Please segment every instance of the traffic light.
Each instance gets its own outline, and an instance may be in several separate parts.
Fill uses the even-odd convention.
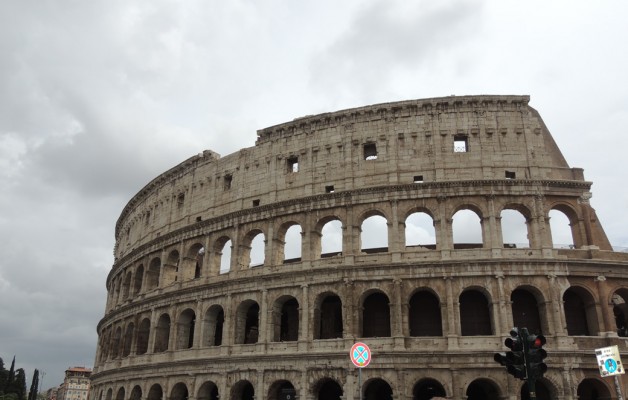
[[[525,380],[527,376],[526,371],[526,364],[524,347],[524,343],[517,327],[515,327],[510,332],[511,337],[506,339],[504,344],[511,350],[507,352],[497,353],[494,356],[494,360],[507,368],[508,373],[519,379]]]
[[[526,357],[527,363],[528,374],[531,379],[539,379],[547,370],[547,366],[543,361],[547,356],[547,352],[542,348],[546,343],[546,338],[542,335],[531,334],[527,336],[527,353]]]

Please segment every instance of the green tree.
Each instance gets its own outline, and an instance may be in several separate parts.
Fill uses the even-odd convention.
[[[18,400],[26,400],[26,391],[27,393],[26,384],[26,376],[24,370],[20,368],[16,370],[14,384],[15,390],[12,392],[18,394]]]
[[[34,372],[31,385],[30,391],[28,396],[28,400],[37,400],[39,381],[39,373],[38,369],[35,369]]]
[[[4,390],[7,382],[8,375],[8,371],[5,369],[3,360],[0,356],[0,395],[4,394]]]

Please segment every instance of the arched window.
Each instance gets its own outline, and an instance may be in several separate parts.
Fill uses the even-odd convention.
[[[230,399],[237,400],[254,400],[255,396],[254,387],[249,381],[243,380],[238,382],[232,387],[232,391]]]
[[[430,215],[424,212],[415,212],[407,217],[405,221],[405,246],[410,247],[417,246],[434,250],[436,247],[436,237],[433,218]]]
[[[360,237],[361,241],[361,250],[367,253],[388,252],[388,227],[386,218],[380,215],[372,215],[364,220],[361,225],[361,233]]]
[[[597,317],[595,309],[595,304],[592,295],[581,287],[571,287],[564,293],[563,298],[564,310],[568,335],[575,336],[591,336],[597,334]]]
[[[467,400],[499,400],[501,397],[497,386],[492,382],[486,379],[476,379],[468,386],[466,392]]]
[[[418,337],[425,336],[442,336],[442,322],[440,306],[438,298],[433,294],[426,290],[422,290],[415,293],[410,300],[409,307],[409,320],[410,336]]]
[[[275,382],[270,386],[268,394],[268,399],[284,400],[285,399],[296,399],[296,391],[292,383],[286,380],[280,380]]]
[[[144,266],[140,265],[135,272],[134,278],[132,295],[134,296],[138,295],[141,291],[142,287],[142,283],[144,276]]]
[[[549,213],[549,218],[553,247],[556,248],[575,248],[575,245],[570,221],[567,215],[563,211],[556,209],[552,209]]]
[[[365,298],[363,303],[362,322],[363,324],[362,329],[363,337],[391,337],[389,300],[387,296],[379,291],[371,294]]]
[[[446,392],[442,385],[438,381],[429,378],[425,378],[416,383],[413,389],[413,400],[430,400],[437,397],[446,397]]]
[[[538,302],[534,295],[525,289],[515,289],[511,295],[511,304],[514,326],[519,327],[527,327],[529,332],[532,333],[541,334],[542,330]]]
[[[119,326],[115,331],[111,344],[111,358],[114,359],[118,358],[120,354],[121,338],[122,334],[121,329]]]
[[[145,354],[148,350],[148,345],[150,330],[150,321],[148,318],[144,318],[139,325],[137,333],[136,348],[136,354],[141,355]]]
[[[586,378],[578,385],[577,392],[577,398],[579,399],[594,400],[611,399],[611,393],[609,389],[606,384],[600,380],[593,378]]]
[[[193,347],[193,344],[196,319],[194,311],[190,309],[185,309],[181,314],[177,323],[177,332],[175,349],[179,350],[182,349],[188,349]]]
[[[299,325],[299,305],[297,300],[291,296],[281,296],[275,303],[273,309],[273,319],[272,323],[273,327],[273,341],[298,341]]]
[[[342,253],[342,221],[335,219],[325,223],[321,230],[321,257],[328,257],[337,255]]]
[[[138,385],[137,385],[133,387],[133,388],[130,395],[130,399],[128,400],[141,400],[142,396],[142,391],[140,386]]]
[[[213,305],[206,311],[205,318],[206,329],[205,330],[205,335],[203,343],[208,346],[220,346],[222,343],[224,320],[224,312],[222,307],[218,305]]]
[[[135,327],[133,323],[129,323],[127,326],[125,333],[123,342],[123,346],[122,357],[126,357],[130,355],[131,351],[133,338],[135,333]]]
[[[149,391],[147,398],[147,400],[162,400],[163,398],[163,391],[160,385],[159,384],[156,384],[152,385]]]
[[[115,399],[118,400],[124,400],[125,398],[125,391],[123,387],[120,387],[118,391]]]
[[[337,295],[329,294],[322,299],[319,306],[315,311],[315,320],[314,339],[327,339],[342,338],[343,333],[342,304],[340,299]]]
[[[263,266],[265,262],[265,236],[262,232],[258,232],[253,238],[250,245],[251,246],[250,255],[249,267],[254,267]]]
[[[198,243],[194,243],[188,250],[184,259],[182,270],[180,275],[182,280],[190,280],[200,278],[202,269],[205,250],[202,244]]]
[[[179,252],[176,250],[172,250],[169,254],[163,267],[162,286],[167,286],[177,281],[179,268],[180,258]]]
[[[161,260],[158,258],[153,258],[149,264],[149,268],[146,275],[146,281],[147,291],[155,289],[159,287],[159,278],[161,266]]]
[[[461,294],[459,299],[460,307],[461,336],[471,336],[492,335],[492,328],[488,301],[485,295],[476,290],[466,290]]]
[[[169,400],[187,400],[189,396],[187,387],[184,383],[178,382],[180,383],[175,384],[171,391],[171,395]]]
[[[382,379],[376,379],[369,380],[366,384],[364,390],[364,399],[369,400],[393,400],[392,389],[388,383]]]
[[[236,329],[235,344],[252,344],[257,343],[259,334],[259,306],[255,301],[247,300],[239,305],[236,314]]]
[[[329,378],[324,378],[315,384],[315,388],[316,400],[341,400],[343,393],[342,388],[339,383]]]
[[[219,394],[217,385],[211,381],[205,381],[201,386],[198,391],[197,400],[219,400]]]
[[[529,248],[530,246],[528,231],[528,228],[525,216],[517,210],[511,209],[503,209],[500,214],[501,220],[501,226],[503,243],[505,248]]]
[[[222,274],[229,272],[231,267],[232,245],[232,240],[228,239],[220,246],[220,250],[218,253],[220,257],[219,264],[219,273]]]
[[[122,286],[122,299],[125,300],[129,298],[130,292],[131,280],[132,276],[131,271],[130,271],[126,273]]]
[[[463,209],[456,212],[452,217],[453,221],[452,223],[454,247],[456,249],[464,249],[479,248],[483,247],[483,238],[481,220],[477,213],[469,209]]]
[[[287,263],[300,261],[302,256],[302,229],[300,225],[291,225],[287,230],[285,234],[284,241],[284,247],[283,262]]]
[[[613,308],[613,312],[615,319],[616,331],[619,337],[628,337],[628,289],[622,288],[613,293],[611,301]]]
[[[155,328],[155,334],[154,353],[163,352],[168,351],[168,345],[170,334],[170,318],[168,314],[162,314],[159,318],[157,325]]]

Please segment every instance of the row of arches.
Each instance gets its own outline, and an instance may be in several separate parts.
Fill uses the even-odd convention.
[[[349,240],[346,234],[347,228],[337,216],[330,216],[319,220],[309,238],[300,224],[294,221],[287,221],[278,228],[276,237],[269,241],[262,229],[252,229],[235,245],[231,234],[220,235],[211,245],[207,257],[205,246],[210,243],[193,242],[185,251],[176,247],[150,257],[146,267],[143,262],[123,270],[112,279],[108,300],[109,306],[119,304],[140,294],[171,285],[178,281],[185,281],[207,276],[229,273],[233,269],[254,268],[258,266],[288,264],[302,261],[304,254],[316,254],[320,259],[345,253]],[[484,219],[477,208],[461,208],[452,215],[450,235],[454,249],[482,248],[487,246],[488,231]],[[421,209],[412,211],[401,225],[405,231],[405,249],[418,248],[433,250],[442,247],[440,223],[434,220],[430,210]],[[390,222],[381,211],[372,210],[365,214],[359,227],[359,249],[364,253],[390,252],[389,243],[397,242]],[[499,217],[500,225],[498,230],[502,235],[501,246],[508,248],[526,248],[532,245],[530,228],[531,212],[521,206],[502,209]],[[574,247],[569,219],[561,210],[553,209],[549,215],[552,235],[557,237],[559,242],[567,242],[567,246]],[[233,248],[240,248],[234,255]],[[556,228],[554,221],[561,222]],[[270,251],[270,257],[265,256]]]
[[[186,384],[181,382],[175,384],[167,397],[170,400],[218,400],[223,397],[232,400],[253,400],[259,398],[270,400],[291,400],[299,397],[301,393],[290,380],[280,379],[271,383],[266,392],[260,396],[252,382],[242,378],[230,387],[221,390],[216,382],[208,381],[203,382],[196,393],[191,393]],[[479,378],[472,380],[464,389],[464,400],[497,400],[505,398],[509,392],[493,380],[488,378]],[[113,389],[101,390],[97,400],[162,400],[166,398],[163,387],[157,383],[151,385],[144,398],[141,386],[135,384],[128,395],[123,387],[119,387],[114,398]],[[339,400],[352,397],[339,381],[330,377],[324,377],[315,382],[306,394],[304,398],[322,400]],[[383,378],[372,378],[365,381],[361,389],[361,400],[391,400],[402,397],[396,391],[403,391],[403,387],[393,389],[394,385]],[[433,378],[420,378],[411,388],[411,399],[416,400],[427,400],[439,398],[457,398],[448,393],[445,385]],[[578,383],[576,395],[583,400],[611,399],[611,390],[605,382],[596,378],[584,378]],[[536,384],[536,399],[541,400],[557,399],[559,390],[546,379],[539,379]],[[520,399],[530,399],[525,381],[519,388]],[[221,395],[224,391],[228,392],[227,396]]]
[[[359,337],[365,338],[398,336],[419,337],[436,337],[445,335],[476,336],[499,335],[503,329],[497,323],[504,310],[500,309],[501,304],[510,304],[509,317],[512,321],[508,326],[526,327],[532,332],[553,335],[559,332],[564,321],[567,334],[573,336],[594,336],[607,329],[616,331],[619,336],[626,336],[626,302],[628,289],[620,289],[612,296],[612,311],[615,318],[614,327],[603,327],[594,296],[583,286],[573,286],[564,291],[561,298],[563,313],[557,317],[552,314],[552,299],[535,287],[524,285],[512,290],[507,303],[495,299],[484,288],[472,287],[464,289],[458,296],[456,303],[443,301],[437,292],[429,288],[417,288],[400,306],[383,289],[370,289],[360,295],[355,309],[338,292],[323,291],[315,298],[313,310],[303,308],[303,300],[287,294],[281,295],[269,303],[268,312],[264,302],[248,299],[241,301],[230,316],[223,304],[211,304],[207,308],[185,307],[144,315],[132,320],[120,321],[105,328],[100,335],[99,362],[136,355],[186,349],[234,344],[252,344],[260,342],[295,342],[301,340],[334,339],[344,337],[347,327],[357,322],[358,330],[350,329]],[[396,328],[402,321],[407,321],[399,333]],[[357,321],[352,321],[352,315],[357,311]],[[270,317],[262,320],[264,314]]]

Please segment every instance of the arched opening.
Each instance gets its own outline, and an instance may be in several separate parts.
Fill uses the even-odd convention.
[[[469,385],[466,392],[467,400],[499,400],[500,398],[499,392],[497,386],[492,382],[486,379],[476,379]]]
[[[255,393],[253,385],[248,381],[243,380],[238,382],[233,386],[232,391],[231,400],[254,400]]]
[[[132,346],[132,342],[134,334],[135,327],[133,323],[129,323],[126,328],[123,342],[123,346],[122,357],[126,357],[130,355]]]
[[[178,382],[180,383],[175,384],[171,391],[170,399],[168,400],[187,400],[189,396],[188,390],[186,385],[184,383]]]
[[[205,381],[201,386],[198,391],[197,400],[219,400],[219,393],[217,385],[211,381]]]
[[[553,397],[548,387],[543,380],[537,379],[535,383],[536,400],[552,400],[557,397]],[[520,394],[522,400],[529,400],[530,398],[527,383],[524,382],[521,387]]]
[[[203,343],[208,346],[218,346],[222,345],[223,330],[224,322],[224,312],[222,307],[218,305],[213,305],[206,311],[205,318],[206,328],[204,333],[205,335]]]
[[[138,295],[141,291],[142,287],[142,283],[144,275],[144,269],[143,265],[140,265],[137,269],[134,276],[133,287],[133,291],[132,295],[134,296]]]
[[[328,221],[324,224],[321,230],[321,258],[330,257],[337,255],[342,254],[342,222],[337,219]]]
[[[299,325],[299,306],[298,302],[294,297],[288,296],[284,296],[277,300],[273,308],[273,319],[272,323],[273,327],[273,341],[298,341]]]
[[[409,324],[410,336],[418,337],[427,336],[442,336],[442,321],[440,305],[438,298],[432,293],[426,290],[422,290],[415,293],[411,298],[409,304]]]
[[[155,339],[154,348],[153,352],[156,353],[160,352],[164,352],[168,350],[168,345],[170,334],[170,327],[171,323],[170,318],[168,314],[163,314],[159,317],[157,325],[155,328]]]
[[[286,380],[281,380],[275,382],[270,386],[268,396],[268,400],[292,400],[296,399],[296,391],[292,383]]]
[[[430,400],[436,397],[446,397],[446,392],[442,385],[437,381],[433,379],[428,378],[422,379],[416,383],[413,389],[413,400]]]
[[[133,388],[130,395],[130,399],[128,400],[141,400],[142,396],[142,391],[140,386],[138,385],[137,385],[133,387]]]
[[[552,209],[549,213],[549,219],[553,248],[575,248],[571,223],[567,215],[563,211],[556,209]]]
[[[315,309],[315,320],[314,339],[329,339],[342,338],[343,332],[342,307],[341,299],[336,295],[331,294],[324,297],[321,301],[319,307]]]
[[[202,269],[204,260],[205,250],[204,246],[199,243],[194,243],[190,248],[187,253],[187,255],[184,262],[182,274],[182,279],[185,280],[197,279],[201,277]]]
[[[504,248],[530,248],[528,229],[526,218],[520,211],[513,209],[504,209],[500,213],[502,237]]]
[[[191,309],[185,309],[180,315],[177,324],[177,332],[175,349],[179,350],[184,349],[188,349],[193,347],[194,334],[196,321],[195,312]]]
[[[265,235],[261,232],[257,232],[253,238],[250,243],[250,259],[248,265],[250,267],[256,267],[263,266],[265,261]]]
[[[220,258],[219,271],[220,274],[228,273],[231,268],[232,246],[232,242],[229,238],[220,248],[221,249],[218,253]]]
[[[464,249],[483,248],[483,238],[481,220],[480,216],[475,212],[469,209],[463,209],[456,212],[453,216],[452,228],[453,232],[454,249]]]
[[[124,300],[128,299],[130,295],[130,291],[132,275],[130,271],[126,273],[122,286],[122,299]]]
[[[180,258],[179,252],[177,250],[173,250],[169,252],[169,253],[165,263],[163,267],[162,286],[167,286],[173,284],[178,278]]]
[[[288,228],[285,234],[283,244],[283,262],[284,264],[301,261],[302,253],[302,230],[301,226],[297,224],[298,225],[293,225]]]
[[[577,395],[579,400],[601,400],[612,399],[611,394],[609,388],[600,380],[592,378],[585,378],[578,386],[577,391]]]
[[[161,260],[158,258],[153,258],[150,263],[148,270],[146,274],[146,281],[147,291],[155,289],[159,287],[159,278],[161,266]]]
[[[364,389],[364,400],[393,400],[392,389],[388,383],[382,379],[371,379],[366,385]]]
[[[461,336],[479,336],[492,334],[492,327],[488,300],[484,294],[476,290],[466,290],[459,297],[460,308]]]
[[[119,357],[120,353],[121,335],[122,337],[121,328],[119,327],[113,332],[115,332],[111,343],[111,359],[115,359]]]
[[[317,383],[314,390],[317,400],[341,400],[343,393],[342,387],[337,382],[332,379],[328,378],[324,378]]]
[[[153,384],[149,390],[148,397],[147,395],[147,400],[162,400],[163,398],[163,391],[160,385],[158,384]]]
[[[117,393],[115,400],[124,400],[125,398],[125,391],[123,387],[120,387]]]
[[[596,334],[598,330],[597,321],[597,317],[594,300],[591,294],[583,288],[579,287],[570,287],[563,295],[564,310],[567,327],[567,334],[573,336],[592,336]]]
[[[235,344],[252,344],[257,343],[259,334],[259,305],[254,300],[247,300],[240,304],[236,313],[236,327]]]
[[[150,330],[150,321],[148,318],[144,318],[139,325],[137,334],[136,349],[136,354],[141,355],[145,354],[148,350],[148,345]]]
[[[525,289],[519,288],[512,292],[510,299],[514,326],[519,327],[527,327],[530,333],[542,334],[542,329],[538,301],[534,295]]]
[[[623,288],[616,291],[612,296],[611,301],[613,308],[613,312],[615,319],[616,331],[619,337],[628,337],[628,289]]]
[[[112,400],[113,396],[113,392],[112,389],[109,389],[107,392],[106,396],[106,400]]]
[[[405,221],[405,247],[414,247],[416,246],[432,250],[436,249],[436,237],[433,218],[430,215],[424,212],[415,212],[408,216]]]
[[[361,252],[370,253],[388,252],[388,227],[386,218],[380,215],[373,215],[363,220],[361,227],[361,232],[360,236],[361,244]]]
[[[362,315],[362,337],[391,337],[389,298],[383,293],[377,292],[369,295],[364,299]]]

